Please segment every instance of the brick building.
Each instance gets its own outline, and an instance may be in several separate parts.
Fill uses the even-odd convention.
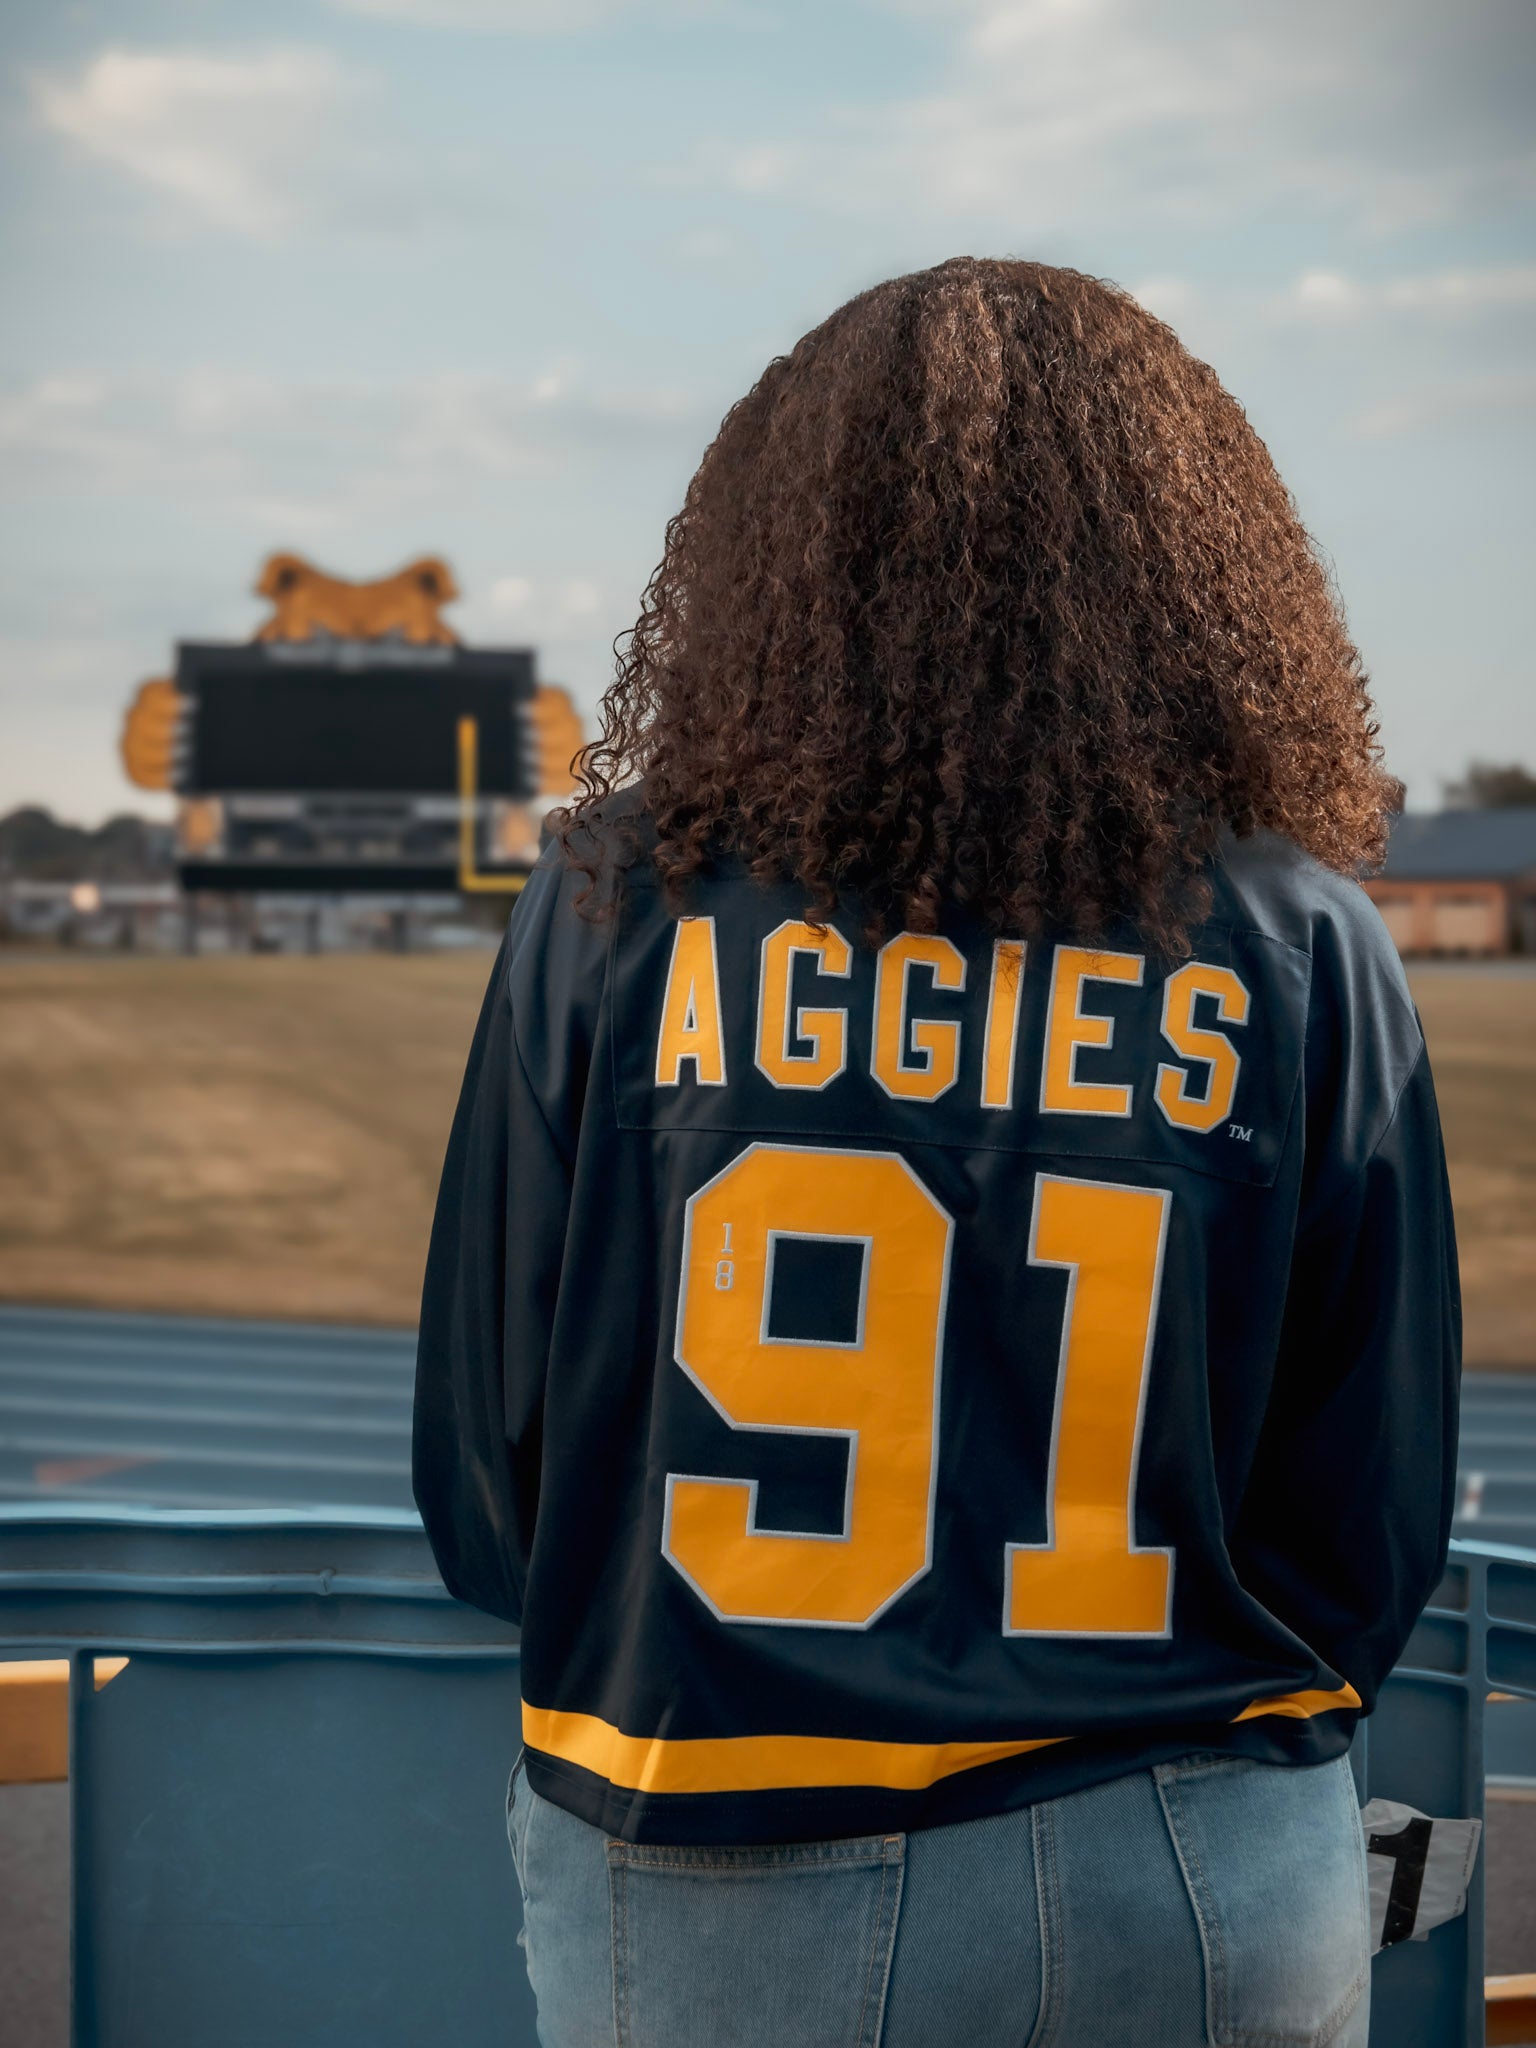
[[[1486,956],[1536,952],[1536,807],[1405,814],[1394,824],[1385,867],[1365,883],[1401,953]]]

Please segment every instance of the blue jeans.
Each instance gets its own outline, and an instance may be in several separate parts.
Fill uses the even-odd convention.
[[[770,1847],[690,1848],[622,1844],[531,1791],[519,1759],[508,1790],[508,1830],[524,1904],[524,1940],[544,2048],[1000,2048],[1364,2048],[1369,2020],[1369,1943],[1364,1842],[1348,1757],[1306,1768],[1195,1754],[1015,1812],[911,1833]]]

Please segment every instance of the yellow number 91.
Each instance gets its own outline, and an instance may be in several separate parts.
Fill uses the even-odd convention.
[[[662,1552],[721,1621],[866,1629],[932,1566],[942,1356],[953,1221],[898,1154],[757,1143],[698,1191],[687,1205],[675,1352],[679,1365],[735,1430],[843,1438],[848,1448],[842,1527],[830,1535],[760,1527],[757,1480],[668,1473]],[[1036,1183],[1028,1262],[1070,1272],[1049,1463],[1047,1543],[1005,1545],[1002,1627],[1010,1635],[1167,1635],[1174,1553],[1134,1543],[1136,1466],[1169,1203],[1167,1191],[1041,1175]],[[848,1342],[806,1341],[769,1332],[774,1247],[783,1237],[828,1241],[855,1248],[862,1264],[855,1329]]]
[[[663,1551],[717,1615],[726,1620],[865,1628],[931,1565],[941,1343],[952,1221],[897,1155],[756,1144],[691,1199],[687,1215],[675,1356],[721,1415],[736,1429],[844,1437],[849,1449],[843,1528],[829,1536],[759,1528],[756,1482],[669,1473]],[[857,1329],[853,1343],[800,1342],[769,1336],[770,1265],[775,1241],[787,1236],[853,1245],[863,1257]],[[725,1259],[732,1265],[728,1286],[719,1285]]]

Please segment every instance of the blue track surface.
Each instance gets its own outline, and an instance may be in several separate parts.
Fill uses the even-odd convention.
[[[0,1499],[129,1501],[176,1506],[412,1506],[408,1452],[415,1335],[409,1332],[0,1307]]]
[[[409,1438],[414,1336],[402,1331],[0,1307],[0,1499],[133,1501],[172,1506],[410,1507]],[[1466,1375],[1456,1534],[1536,1546],[1536,1372]]]

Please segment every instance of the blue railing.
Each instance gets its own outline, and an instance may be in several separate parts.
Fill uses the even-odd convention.
[[[1399,1799],[1431,1815],[1482,1817],[1486,1776],[1536,1780],[1536,1558],[1536,1551],[1454,1541],[1446,1570],[1373,1714],[1357,1733],[1352,1758],[1362,1801],[1377,1796]],[[1385,2048],[1479,2048],[1483,2040],[1484,1879],[1481,1855],[1473,1871],[1466,1913],[1419,1942],[1402,1944],[1378,1957],[1374,1967],[1371,2041]],[[1515,1696],[1490,1705],[1489,1692]]]
[[[179,1510],[0,1506],[0,1657],[70,1657],[75,2048],[331,2048],[340,2039],[393,2048],[451,2039],[461,2048],[534,2048],[532,2008],[517,1946],[518,1899],[502,1827],[502,1795],[519,1736],[515,1636],[447,1597],[414,1516],[404,1511]],[[1481,1815],[1486,1754],[1505,1776],[1536,1776],[1536,1554],[1455,1543],[1446,1575],[1354,1753],[1362,1797],[1388,1795],[1438,1815]],[[1393,2048],[1458,2048],[1482,2037],[1482,1886],[1479,1868],[1465,1917],[1377,1959],[1372,2040]],[[128,1656],[128,1666],[99,1689],[92,1681],[94,1657]],[[1484,1706],[1489,1690],[1520,1695],[1520,1703]]]
[[[413,1513],[351,1510],[344,1520],[289,1511],[0,1508],[0,1655],[69,1656],[74,2042],[77,2048],[326,2048],[348,2041],[389,2048],[452,2040],[458,2048],[535,2048],[532,2003],[516,1945],[519,1904],[499,1815],[518,1738],[518,1658],[514,1634],[447,1597]],[[94,1657],[125,1654],[130,1662],[99,1691],[91,1684]]]

